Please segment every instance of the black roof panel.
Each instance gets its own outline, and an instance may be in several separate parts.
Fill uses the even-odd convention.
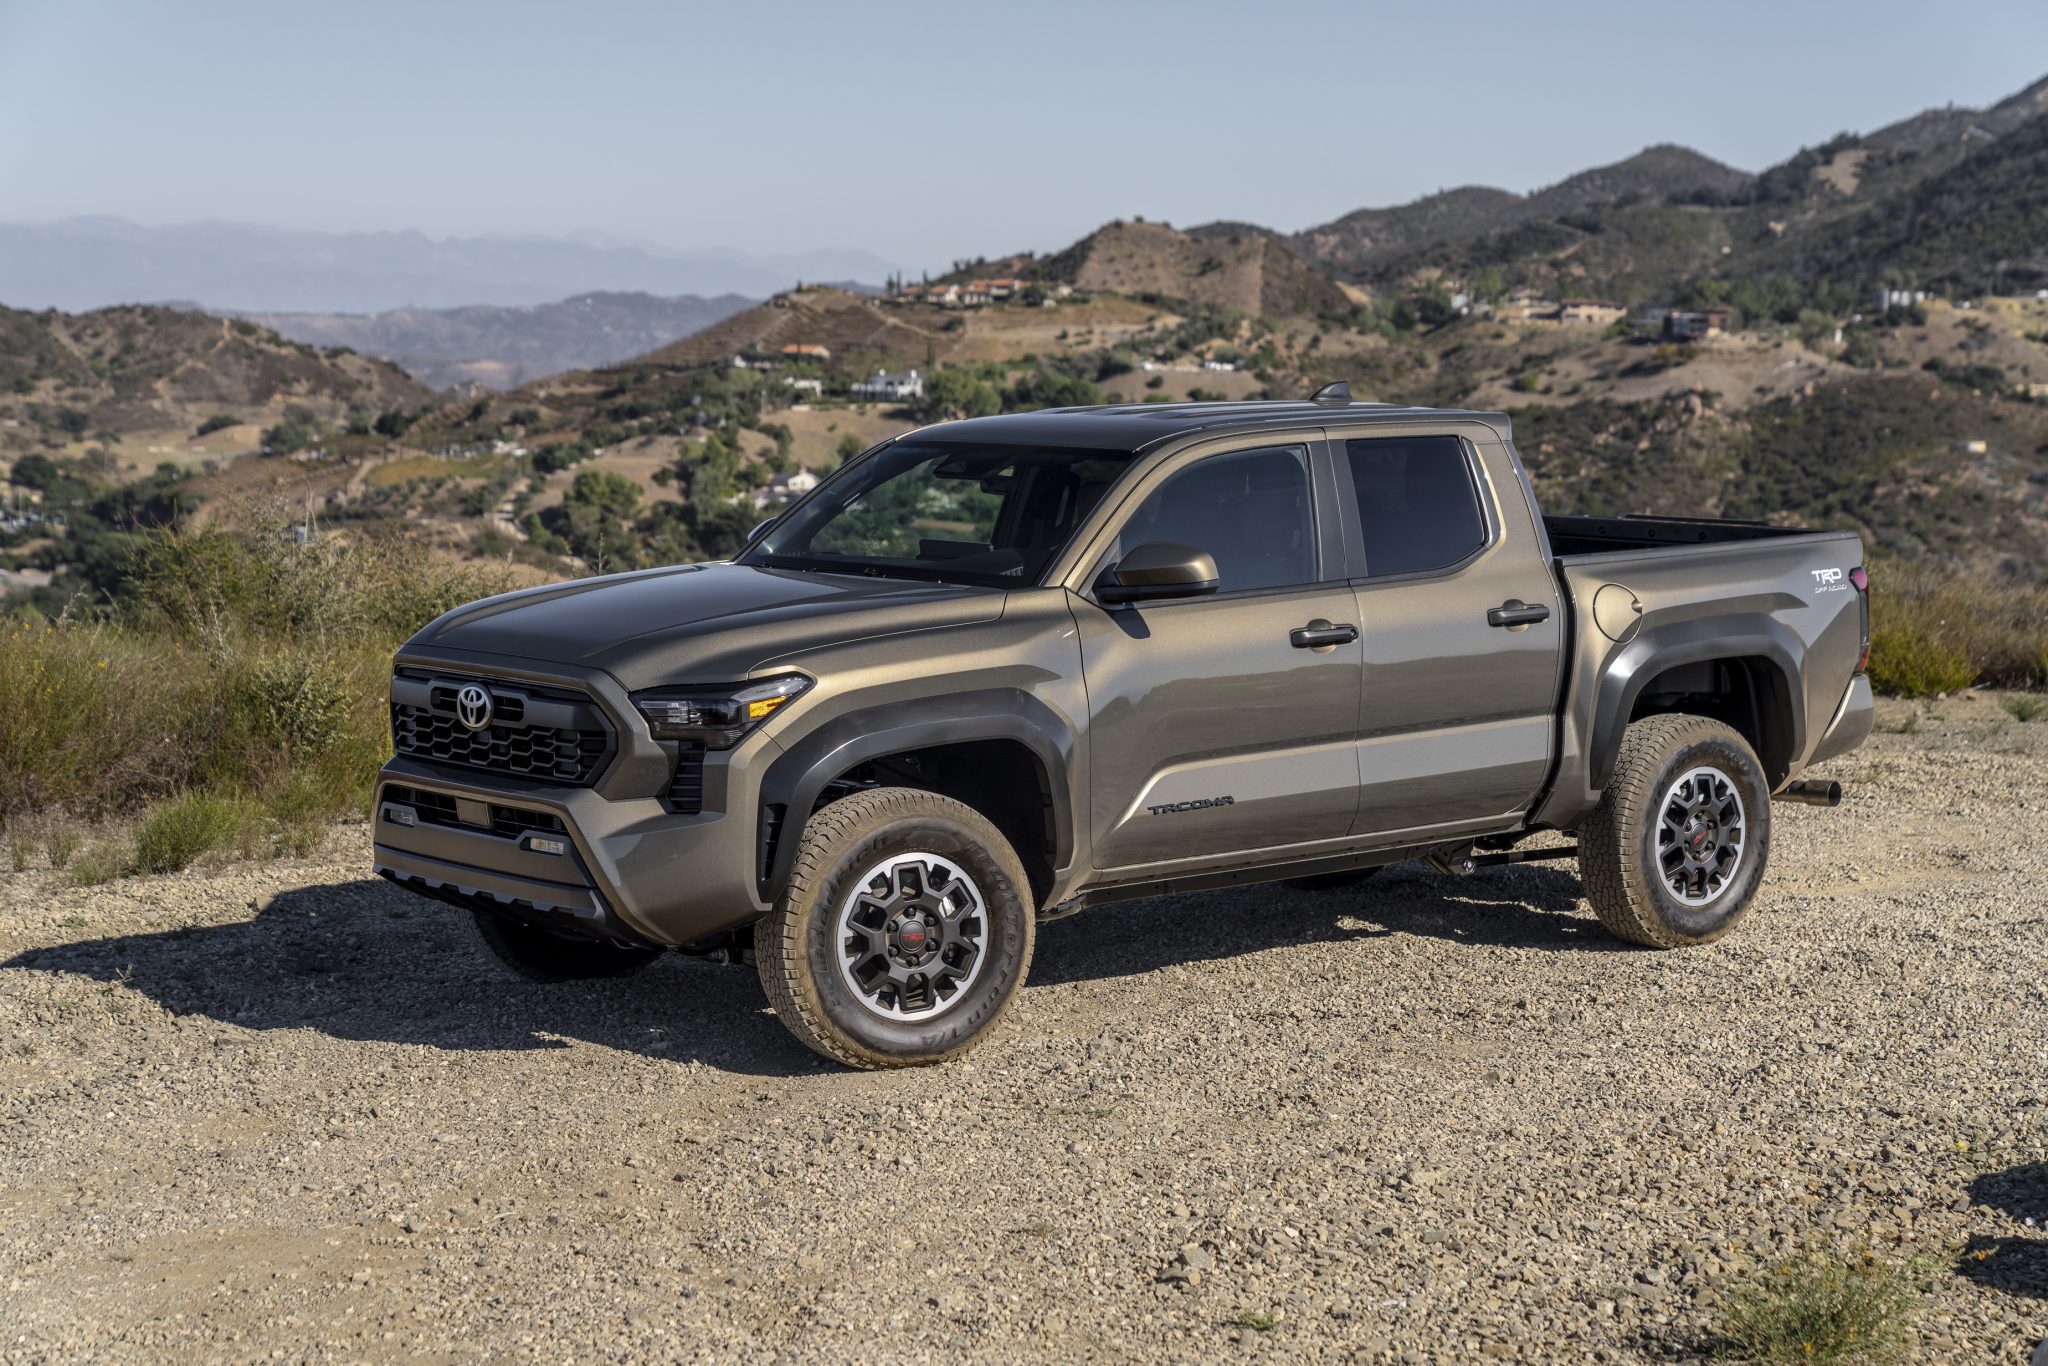
[[[1506,433],[1509,421],[1498,413],[1359,402],[1345,406],[1286,400],[1272,401],[1131,404],[1051,409],[946,422],[906,434],[906,440],[927,436],[979,443],[1138,450],[1193,433],[1216,434],[1319,423],[1410,422],[1426,420],[1479,421]]]

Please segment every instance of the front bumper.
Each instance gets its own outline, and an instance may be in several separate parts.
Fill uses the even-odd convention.
[[[404,886],[463,905],[496,909],[590,936],[681,947],[747,923],[770,909],[759,898],[754,824],[724,810],[684,816],[670,812],[658,797],[616,798],[593,789],[524,783],[489,774],[487,787],[408,759],[396,757],[381,770],[374,809],[374,871]],[[528,813],[554,817],[560,830],[521,825]],[[546,852],[548,842],[564,845],[560,853]]]

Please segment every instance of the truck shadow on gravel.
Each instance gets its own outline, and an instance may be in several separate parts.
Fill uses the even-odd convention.
[[[76,974],[140,991],[176,1016],[200,1016],[248,1030],[313,1029],[340,1039],[417,1045],[462,1052],[562,1049],[576,1039],[652,1058],[694,1061],[739,1075],[792,1076],[816,1072],[824,1063],[795,1041],[769,1013],[752,969],[716,966],[670,954],[632,978],[541,987],[511,978],[474,948],[454,911],[372,878],[285,891],[264,903],[246,920],[70,943],[22,952],[0,968]]]
[[[653,1058],[693,1061],[736,1074],[800,1076],[826,1065],[790,1037],[767,1009],[753,971],[669,955],[630,979],[541,986],[514,980],[475,950],[454,912],[373,878],[287,890],[260,905],[249,919],[74,942],[25,951],[0,968],[78,975],[141,992],[178,1017],[202,1017],[250,1030],[310,1029],[347,1040],[419,1045],[455,1051],[548,1050],[580,1040]],[[1222,959],[1310,942],[1346,942],[1415,933],[1476,946],[1594,951],[1619,949],[1579,907],[1578,880],[1553,869],[1518,867],[1457,879],[1404,867],[1354,888],[1313,890],[1271,885],[1109,906],[1042,928],[1030,983],[1052,985],[1145,973],[1169,965]]]
[[[1399,865],[1350,888],[1308,889],[1272,884],[1106,906],[1041,928],[1029,981],[1041,985],[1134,974],[1183,963],[1227,958],[1304,942],[1345,942],[1405,935],[1439,938],[1463,945],[1546,951],[1636,952],[1610,936],[1584,906],[1577,876],[1540,865],[1507,866],[1457,878],[1414,865]]]
[[[1965,1245],[1957,1269],[1966,1279],[2009,1294],[2048,1300],[2048,1237],[2002,1238],[1976,1234]],[[2048,1230],[2048,1163],[2032,1163],[1979,1175],[1968,1190],[1973,1204],[1999,1210],[2016,1220],[2029,1221],[2035,1230]]]

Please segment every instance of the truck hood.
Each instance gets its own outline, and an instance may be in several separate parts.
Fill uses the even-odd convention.
[[[406,651],[447,652],[606,670],[629,690],[681,681],[723,681],[742,678],[763,661],[801,652],[805,647],[983,621],[1001,615],[1006,596],[1001,590],[956,585],[810,573],[720,563],[662,569],[573,581],[484,599],[447,613],[414,636]]]

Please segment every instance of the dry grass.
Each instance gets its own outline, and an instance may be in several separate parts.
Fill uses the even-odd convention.
[[[1898,561],[1882,561],[1872,565],[1872,684],[1878,691],[1906,696],[1927,696],[1958,691],[1973,684],[2010,688],[2038,688],[2048,683],[2048,586],[1987,580],[1977,576]]]
[[[333,537],[309,548],[216,525],[204,531],[167,533],[152,542],[137,564],[133,607],[118,619],[90,621],[20,617],[0,627],[0,818],[15,866],[27,866],[40,842],[51,864],[88,883],[129,871],[170,871],[214,850],[303,853],[333,816],[365,809],[375,772],[388,753],[387,691],[390,654],[400,641],[441,611],[505,586],[500,570],[441,559],[405,541]],[[87,844],[77,832],[83,823],[135,828],[134,838],[104,832]]]

